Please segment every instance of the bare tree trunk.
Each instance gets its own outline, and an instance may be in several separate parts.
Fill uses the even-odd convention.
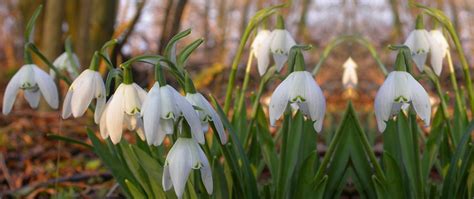
[[[74,42],[73,49],[79,57],[81,61],[82,59],[81,55],[78,51],[80,45],[82,45],[76,42],[79,41],[80,33],[84,32],[86,31],[82,29],[84,28],[80,28],[81,18],[81,4],[80,0],[67,0],[65,4],[65,19],[67,23],[68,30],[67,35],[71,37],[73,44]],[[84,0],[82,1],[86,1],[88,0]]]
[[[41,48],[44,54],[49,60],[53,60],[61,53],[63,44],[62,39],[62,25],[64,17],[64,5],[65,1],[61,0],[48,0],[46,6],[44,20],[44,27],[43,31],[41,44]]]
[[[89,34],[90,36],[89,43],[89,47],[86,56],[91,58],[95,50],[99,50],[104,43],[111,39],[114,32],[114,27],[117,14],[118,1],[114,0],[96,0],[91,4],[93,5],[92,10],[92,14],[89,22],[90,24],[90,30]]]
[[[171,38],[173,36],[179,32],[181,22],[181,18],[185,8],[188,1],[186,0],[181,0],[177,1],[176,5],[174,6],[175,1],[169,0],[167,6],[167,12],[165,15],[165,20],[163,21],[162,32],[161,37],[159,42],[158,53],[163,53],[163,51],[166,45]],[[173,15],[173,18],[168,18]]]
[[[76,27],[74,28],[77,32],[77,36],[75,40],[73,40],[74,46],[78,46],[77,47],[76,51],[80,60],[80,63],[84,64],[88,64],[89,58],[88,48],[89,46],[89,20],[92,14],[90,11],[92,9],[91,4],[92,4],[92,0],[81,0],[83,1],[79,1],[80,6],[79,7],[79,12],[80,14],[76,16],[78,18],[77,21],[78,22]]]
[[[300,18],[298,25],[297,35],[301,35],[303,39],[303,41],[308,41],[308,36],[306,24],[307,20],[307,15],[309,8],[311,0],[303,0],[302,3],[302,10]]]
[[[393,20],[394,26],[395,28],[393,37],[392,37],[394,41],[398,39],[396,38],[404,38],[403,25],[400,19],[399,6],[398,6],[399,4],[397,0],[390,0],[391,7],[393,15]]]

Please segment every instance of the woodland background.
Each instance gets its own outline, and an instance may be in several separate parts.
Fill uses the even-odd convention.
[[[390,71],[396,54],[387,49],[387,45],[403,43],[407,35],[414,27],[415,18],[419,11],[409,7],[406,0],[294,0],[290,1],[270,0],[66,0],[1,0],[0,5],[0,98],[12,74],[23,64],[23,31],[27,21],[39,4],[44,4],[44,9],[37,22],[34,39],[39,48],[52,61],[64,51],[64,43],[67,37],[71,37],[74,52],[78,55],[83,69],[87,68],[93,53],[111,38],[117,38],[119,43],[113,50],[112,59],[116,64],[137,55],[161,53],[168,40],[181,30],[191,28],[193,32],[186,42],[201,37],[206,41],[192,56],[188,64],[198,88],[207,94],[211,93],[219,99],[223,99],[231,62],[243,31],[250,17],[258,10],[270,5],[288,3],[289,7],[283,10],[287,27],[299,44],[312,44],[314,48],[305,55],[308,69],[312,69],[319,59],[324,49],[333,38],[342,35],[361,35],[370,41]],[[40,107],[40,111],[31,110],[23,99],[19,96],[13,111],[9,116],[0,115],[0,196],[14,192],[26,197],[47,196],[54,194],[85,197],[112,196],[117,194],[116,185],[110,174],[91,150],[82,146],[62,143],[50,138],[53,133],[86,141],[85,126],[94,126],[89,117],[76,120],[61,120],[58,112]],[[379,153],[382,147],[378,140],[373,111],[373,98],[384,77],[367,50],[356,43],[344,43],[334,49],[316,78],[326,97],[328,105],[323,137],[327,136],[336,130],[339,121],[346,103],[349,99],[353,101],[364,127],[370,134],[371,141],[377,143],[375,149]],[[441,9],[451,18],[458,32],[470,64],[474,63],[474,0],[424,0],[418,2]],[[342,88],[342,63],[350,56],[358,63],[359,84],[355,92],[349,95]],[[135,81],[146,88],[153,76],[149,66],[135,66]],[[237,79],[242,81],[248,49],[240,64]],[[255,66],[252,70],[252,79],[260,79]],[[357,193],[349,188],[343,192],[346,197]],[[441,75],[441,82],[447,84],[448,78],[446,73]],[[458,59],[453,55],[455,67],[459,67]],[[268,104],[270,92],[262,100]],[[256,88],[256,82],[250,81],[250,88]],[[321,143],[319,152],[324,153],[325,146]],[[67,88],[61,85],[63,96]],[[276,84],[266,89],[271,92]],[[432,92],[434,88],[424,87]],[[458,78],[462,79],[462,74],[457,74]],[[434,97],[433,104],[438,103]],[[274,24],[275,19],[268,22]]]

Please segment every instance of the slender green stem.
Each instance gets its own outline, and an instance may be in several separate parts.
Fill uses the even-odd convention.
[[[447,55],[447,57],[449,72],[449,74],[452,86],[455,93],[455,99],[459,109],[460,113],[465,113],[465,108],[460,92],[457,82],[456,76],[455,73],[451,56],[450,52],[448,49],[446,57]]]
[[[99,65],[99,59],[100,61],[99,57],[100,59],[99,52],[97,51],[95,51],[89,67],[89,69],[96,71],[98,71]]]
[[[25,45],[24,50],[24,63],[27,64],[32,64],[33,62],[32,58],[31,53],[28,49],[28,45]]]
[[[251,33],[260,22],[264,20],[271,15],[275,14],[277,9],[281,8],[286,6],[286,4],[280,4],[259,10],[252,18],[246,28],[244,32],[235,56],[232,63],[231,70],[229,77],[229,81],[227,85],[226,95],[225,99],[224,108],[224,113],[228,114],[230,107],[231,100],[235,84],[235,80],[238,66],[240,59],[245,47]]]
[[[163,69],[162,71],[162,67],[159,63],[155,65],[154,75],[155,77],[155,82],[156,80],[159,84],[159,86],[165,86],[166,84],[166,80],[164,76]]]
[[[185,93],[189,93],[193,94],[197,92],[192,80],[189,74],[187,72],[185,75],[185,89],[184,87]]]
[[[235,81],[238,65],[248,39],[250,35],[250,34],[254,28],[254,26],[251,22],[247,27],[242,36],[242,39],[240,43],[236,54],[233,60],[230,74],[229,79],[227,86],[225,101],[224,106],[224,111],[227,115],[228,113],[230,108],[230,104],[232,96],[233,90],[234,92]]]
[[[470,74],[468,62],[467,62],[464,51],[461,44],[458,36],[454,29],[455,28],[450,27],[448,30],[453,40],[457,50],[461,64],[463,68],[464,78],[466,82],[466,86],[468,94],[470,104],[470,108],[471,112],[474,112],[474,93],[472,85],[472,82]]]
[[[237,111],[240,112],[243,106],[245,97],[245,93],[247,89],[250,77],[250,72],[252,67],[252,63],[253,57],[252,59],[253,54],[253,50],[251,50],[249,54],[249,55],[246,68],[244,79],[241,90],[241,94],[238,102]],[[242,114],[241,112],[240,114]]]
[[[123,83],[126,84],[131,84],[133,83],[133,79],[132,68],[129,66],[123,68]]]

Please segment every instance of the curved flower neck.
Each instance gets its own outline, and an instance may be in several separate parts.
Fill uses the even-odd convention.
[[[305,71],[305,66],[304,57],[301,51],[302,50],[297,50],[296,52],[294,65],[293,69],[294,67],[294,72],[301,71]]]
[[[191,129],[187,121],[183,119],[181,119],[182,125],[181,131],[178,136],[180,138],[192,138]]]
[[[133,83],[133,79],[132,68],[129,66],[125,66],[123,69],[123,84],[129,85]]]
[[[403,52],[405,50],[401,49],[398,53],[397,56],[395,63],[395,71],[401,71],[406,72],[407,70],[406,59]]]
[[[188,74],[186,72],[185,77],[185,88],[184,88],[186,93],[195,94],[197,92],[194,85],[192,80]]]
[[[416,19],[416,26],[415,28],[416,30],[425,29],[424,27],[423,16],[422,14],[419,14]]]
[[[89,69],[94,71],[98,71],[99,67],[99,61],[100,59],[98,51],[95,51],[89,67]]]
[[[279,15],[278,14],[277,19],[276,29],[285,29],[285,24],[283,16]]]

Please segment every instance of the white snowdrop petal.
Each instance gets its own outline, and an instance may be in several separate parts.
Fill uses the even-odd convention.
[[[53,79],[45,72],[39,68],[35,65],[32,65],[32,66],[34,73],[34,78],[44,98],[51,108],[56,109],[58,108],[59,101],[58,98],[58,93],[56,85]]]
[[[123,103],[124,99],[123,95],[124,94],[116,93],[112,99],[111,97],[111,99],[108,106],[103,114],[106,114],[107,116],[105,119],[107,131],[113,143],[116,144],[120,142],[122,135],[124,116],[125,118],[125,111],[123,107]],[[116,92],[117,92],[121,91],[120,86],[119,87]]]
[[[289,51],[290,51],[292,47],[296,45],[296,43],[294,39],[291,35],[286,29],[285,31],[286,35],[286,39],[285,46],[287,52],[289,53]]]
[[[163,176],[162,181],[163,189],[166,191],[170,190],[172,186],[172,183],[169,170],[169,165],[165,164],[164,168],[163,169]]]
[[[212,194],[213,192],[213,181],[211,168],[208,160],[206,155],[205,154],[199,146],[197,146],[198,150],[199,157],[201,162],[202,166],[200,169],[201,173],[201,178],[204,185],[208,194]]]
[[[139,87],[139,86],[134,83],[132,84],[127,84],[129,85],[124,84],[124,94],[123,92],[124,98],[124,104],[125,112],[130,115],[134,115],[135,114],[140,113],[141,105],[142,100],[138,93],[144,90]],[[146,92],[145,95],[146,97]]]
[[[421,84],[412,77],[410,76],[412,78],[409,78],[407,83],[408,85],[411,89],[411,100],[413,107],[419,116],[421,117],[427,127],[430,123],[431,111],[431,106],[429,96],[425,89],[421,86]]]
[[[106,98],[104,97],[100,97],[95,100],[97,100],[94,115],[94,120],[96,124],[99,124],[100,119],[104,111],[106,102]]]
[[[306,91],[305,89],[306,96],[305,97],[312,121],[319,121],[316,126],[315,130],[320,133],[322,126],[322,120],[323,120],[326,107],[325,103],[325,99],[323,93],[321,89],[317,84],[312,75],[308,72],[304,71],[305,81],[306,79],[305,87]],[[300,86],[298,85],[294,85],[298,87]]]
[[[177,142],[173,147],[175,150],[173,154],[168,154],[174,156],[173,160],[169,162],[169,171],[171,179],[175,192],[179,199],[183,195],[187,180],[193,166],[192,163],[189,158],[186,157],[190,155],[190,152],[185,145],[182,145]]]
[[[26,101],[27,101],[30,106],[31,107],[35,109],[38,107],[40,99],[40,93],[39,91],[35,91],[25,90],[24,93],[24,97]]]
[[[208,101],[199,93],[198,94],[201,99],[203,103],[204,107],[208,112],[216,129],[222,144],[226,144],[227,142],[227,135],[225,132],[223,124],[220,117]]]
[[[66,95],[63,103],[62,114],[62,118],[64,119],[68,118],[72,114],[71,109],[71,103],[73,91],[70,89],[69,89]]]
[[[87,76],[82,76],[81,81],[74,85],[73,90],[74,88],[74,91],[72,95],[71,103],[71,107],[72,115],[77,118],[81,116],[86,112],[88,107],[92,101],[94,97],[95,91],[95,82],[91,73],[89,71]]]
[[[135,129],[134,129],[137,134],[142,141],[145,141],[146,137],[145,138],[144,126],[142,118],[138,115],[136,115],[132,116],[136,118],[136,125]]]
[[[168,118],[172,115],[170,115],[171,113],[174,117],[178,117],[179,115],[178,107],[174,101],[174,97],[171,91],[173,88],[167,85],[160,87],[160,94],[161,98],[160,102],[161,112],[161,118]]]
[[[202,131],[201,127],[201,123],[198,115],[191,104],[182,96],[176,91],[177,90],[172,89],[172,94],[173,92],[175,102],[180,109],[186,121],[189,125],[194,139],[199,143],[204,144],[205,140]]]
[[[99,125],[101,137],[104,139],[107,139],[109,135],[107,128],[107,113],[108,107],[110,103],[114,96],[112,95],[109,100],[109,101],[104,107],[103,114],[101,114]]]
[[[272,94],[269,106],[270,123],[273,127],[274,126],[277,119],[281,117],[285,110],[289,101],[289,93],[291,88],[293,84],[294,74],[292,73],[282,82],[278,86]]]
[[[252,48],[255,56],[257,60],[257,64],[259,73],[262,76],[266,71],[268,67],[269,63],[270,48],[271,36],[271,32],[267,30],[260,30],[252,43]]]
[[[426,58],[427,60],[428,53],[421,53],[413,55],[412,56],[413,60],[415,63],[415,64],[419,70],[420,71],[422,72],[424,69],[424,65],[426,62]]]
[[[395,95],[395,73],[391,72],[385,81],[379,89],[376,95],[374,105],[375,109],[375,113],[377,121],[378,128],[380,132],[384,132],[386,125],[385,121],[388,121],[392,111],[392,105],[396,96]]]
[[[277,29],[272,31],[271,36],[271,40],[270,49],[274,59],[277,70],[278,71],[280,71],[287,60],[288,58],[290,48],[295,45],[295,42],[287,30],[279,29]]]
[[[155,84],[150,90],[145,99],[142,108],[143,121],[144,123],[145,136],[148,144],[151,145],[155,143],[160,130],[160,117],[161,113],[160,108],[160,96],[159,85]],[[157,144],[161,144],[162,139],[161,141]],[[165,133],[163,133],[164,138]]]
[[[95,90],[96,106],[94,114],[94,119],[96,124],[98,124],[101,116],[103,112],[105,106],[106,100],[106,90],[105,85],[102,78],[98,72],[95,72],[94,78],[95,84]]]
[[[174,120],[172,119],[165,119],[161,118],[160,121],[160,126],[159,124],[160,130],[159,132],[163,132],[164,135],[169,134],[173,134],[174,124]]]
[[[283,67],[288,58],[288,56],[287,55],[277,54],[273,54],[273,56],[275,63],[276,69],[279,73]]]
[[[7,85],[4,95],[3,100],[3,107],[2,111],[4,115],[5,115],[9,114],[12,108],[19,90],[20,88],[23,75],[22,73],[25,73],[27,69],[23,65],[11,79]]]

